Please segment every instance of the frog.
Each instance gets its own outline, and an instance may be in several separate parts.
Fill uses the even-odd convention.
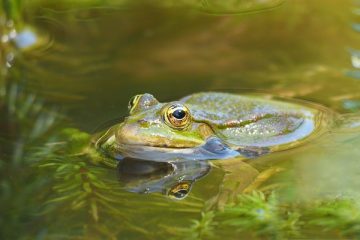
[[[155,161],[208,160],[232,158],[236,157],[251,158],[296,147],[303,144],[325,132],[331,124],[328,110],[322,107],[302,101],[280,101],[268,96],[245,95],[217,92],[200,92],[183,97],[179,100],[161,104],[153,95],[147,93],[134,96],[128,104],[129,116],[125,118],[123,122],[116,124],[108,129],[96,139],[95,147],[104,153],[116,159],[121,159],[125,157]]]
[[[218,193],[210,202],[218,206],[222,206],[237,194],[251,191],[257,188],[265,181],[284,169],[277,167],[263,168],[261,163],[268,164],[265,160],[259,159],[263,156],[299,147],[328,132],[333,124],[337,114],[325,107],[304,101],[291,99],[282,99],[268,95],[254,94],[241,94],[218,92],[202,92],[189,95],[174,101],[161,103],[150,93],[138,94],[131,98],[128,105],[129,115],[122,121],[95,135],[93,139],[93,146],[101,155],[118,162],[118,170],[120,178],[124,181],[124,176],[127,176],[127,191],[142,193],[160,192],[173,199],[183,199],[190,193],[193,183],[207,175],[211,168],[220,168],[224,170],[223,182],[219,187]],[[150,169],[153,174],[143,175],[143,169]],[[135,171],[129,174],[129,165],[140,171]]]

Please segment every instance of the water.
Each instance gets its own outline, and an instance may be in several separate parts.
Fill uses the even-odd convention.
[[[25,2],[24,20],[36,30],[41,43],[36,48],[14,53],[10,68],[2,69],[0,99],[0,170],[1,174],[0,191],[0,235],[2,239],[152,239],[185,238],[196,239],[253,237],[278,238],[291,237],[320,238],[359,237],[360,209],[354,200],[359,194],[359,151],[360,137],[356,112],[360,110],[360,91],[358,53],[360,33],[356,27],[359,21],[358,5],[352,1],[303,1],[269,1],[269,5],[249,14],[236,14],[220,8],[221,12],[206,11],[201,7],[178,6],[126,5],[120,3],[104,3],[93,7],[67,2],[54,4],[43,1]],[[157,170],[150,166],[142,174],[128,177],[120,174],[116,168],[102,164],[82,153],[89,139],[86,134],[73,136],[71,131],[63,129],[71,127],[90,134],[127,114],[128,100],[135,94],[149,92],[161,101],[174,100],[195,92],[213,90],[243,92],[248,91],[258,91],[280,96],[298,98],[324,105],[344,115],[342,122],[327,135],[315,141],[295,149],[265,156],[249,162],[219,164],[215,163],[211,166],[194,167],[196,180],[179,171],[175,175],[187,183],[191,182],[191,191],[184,200],[171,200],[165,196],[174,185],[174,181],[167,181],[170,185],[151,185],[140,194],[134,188],[143,182],[152,183],[173,172],[167,164]],[[239,198],[230,194],[233,205],[225,205],[229,195],[220,194],[235,189],[249,193]],[[8,47],[0,53],[13,52]],[[227,170],[235,167],[240,171],[233,172]]]

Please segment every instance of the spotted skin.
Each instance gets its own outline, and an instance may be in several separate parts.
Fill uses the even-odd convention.
[[[244,146],[269,147],[277,145],[287,144],[304,138],[310,135],[316,129],[316,117],[319,116],[319,110],[293,103],[287,103],[254,96],[243,96],[226,93],[207,93],[205,92],[191,95],[180,100],[183,103],[190,109],[195,121],[207,123],[214,130],[215,134],[231,145]]]

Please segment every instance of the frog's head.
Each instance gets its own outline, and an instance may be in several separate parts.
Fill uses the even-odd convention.
[[[207,124],[195,122],[188,107],[180,102],[160,103],[150,94],[143,94],[132,97],[129,103],[129,111],[130,115],[115,129],[115,139],[118,144],[128,145],[147,146],[165,148],[191,148],[199,146],[205,143],[207,137],[212,134],[212,130]]]

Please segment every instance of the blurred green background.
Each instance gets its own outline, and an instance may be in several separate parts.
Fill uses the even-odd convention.
[[[150,92],[161,101],[170,101],[198,91],[257,92],[302,99],[324,105],[342,114],[357,113],[360,107],[360,3],[352,0],[302,0],[292,1],[270,0],[212,0],[155,1],[97,0],[68,1],[22,0],[2,0],[0,26],[1,41],[0,122],[0,239],[166,239],[173,238],[206,239],[250,237],[283,239],[288,237],[321,238],[360,237],[360,209],[356,200],[359,193],[360,153],[360,136],[358,127],[333,129],[331,135],[297,149],[267,156],[259,160],[271,163],[260,168],[276,165],[287,169],[268,181],[267,185],[283,184],[280,190],[262,195],[262,191],[241,197],[224,212],[206,208],[206,202],[217,193],[225,173],[220,169],[213,169],[210,174],[196,183],[190,196],[183,201],[172,201],[159,194],[142,195],[126,192],[118,180],[114,169],[95,164],[85,158],[69,154],[69,146],[75,142],[65,137],[61,129],[72,127],[91,134],[105,123],[126,115],[128,101],[134,94]],[[26,30],[35,35],[36,43],[27,47],[19,47],[15,39],[9,40],[13,31],[19,35]]]

